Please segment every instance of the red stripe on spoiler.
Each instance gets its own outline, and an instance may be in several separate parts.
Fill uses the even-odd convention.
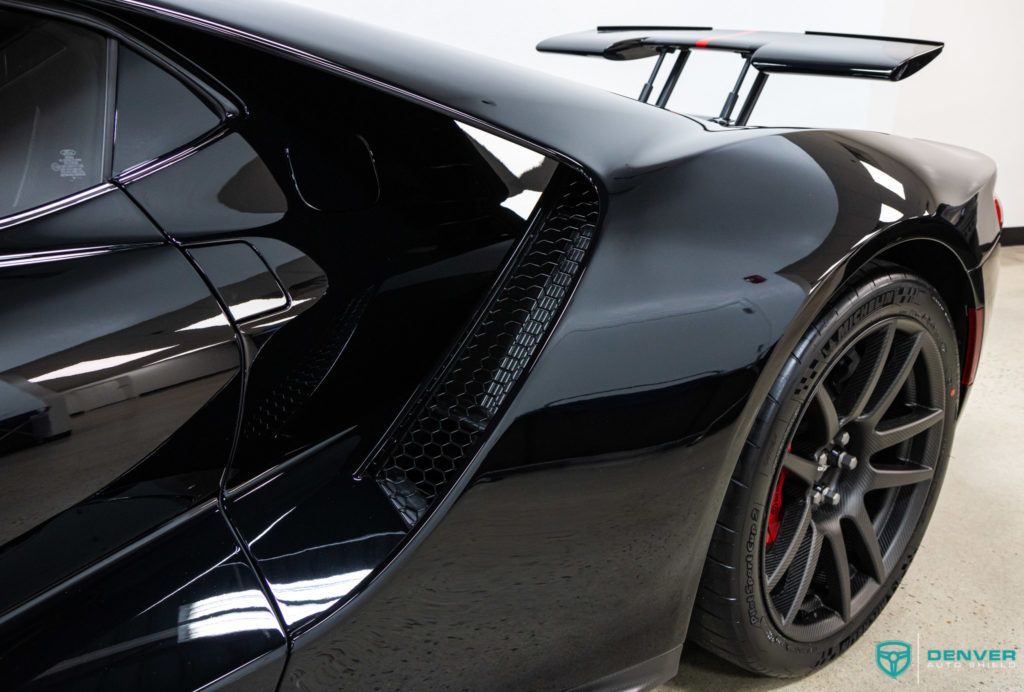
[[[757,33],[757,31],[751,30],[748,30],[722,36],[704,38],[699,40],[695,43],[695,47],[700,48],[707,47],[711,41],[730,38]]]

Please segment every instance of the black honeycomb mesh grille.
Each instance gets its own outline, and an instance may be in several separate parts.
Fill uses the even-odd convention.
[[[363,292],[350,301],[341,314],[337,316],[324,332],[312,341],[301,357],[293,359],[299,364],[275,382],[273,388],[263,393],[246,418],[243,431],[246,439],[256,440],[270,438],[278,434],[281,430],[311,397],[337,362],[354,332],[359,318],[368,304],[373,289]]]
[[[490,300],[455,353],[440,370],[399,427],[392,446],[384,449],[375,476],[407,523],[414,525],[469,463],[485,432],[527,367],[572,290],[593,237],[599,213],[598,195],[592,184],[575,173],[565,171],[550,183],[554,201],[529,231]]]

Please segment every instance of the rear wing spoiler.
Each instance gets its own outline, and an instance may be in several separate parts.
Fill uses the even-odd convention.
[[[640,94],[640,101],[648,101],[656,78],[666,55],[679,52],[655,105],[665,107],[692,50],[712,50],[736,52],[745,58],[741,73],[717,120],[723,124],[745,125],[770,73],[778,73],[851,77],[899,81],[915,73],[937,57],[944,45],[940,42],[899,38],[816,32],[799,33],[716,30],[705,27],[670,27],[610,26],[549,38],[538,44],[538,51],[607,58],[611,60],[628,60],[657,57],[656,65]],[[758,74],[735,123],[730,120],[743,81],[752,66]]]

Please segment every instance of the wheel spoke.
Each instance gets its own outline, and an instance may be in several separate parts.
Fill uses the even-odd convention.
[[[885,570],[883,556],[877,534],[866,508],[862,505],[851,517],[860,539],[856,551],[866,564],[872,576],[878,583],[883,583],[885,576]]]
[[[919,406],[912,412],[886,422],[884,426],[879,426],[874,433],[871,447],[873,452],[888,448],[910,439],[926,431],[939,423],[943,420],[945,413],[942,409],[936,409]]]
[[[842,420],[843,424],[860,417],[864,412],[870,399],[876,388],[890,354],[896,331],[896,325],[893,321],[881,333],[871,348],[867,349],[851,380],[859,384],[843,394],[844,403],[850,403]]]
[[[824,531],[826,541],[828,542],[835,570],[833,575],[834,583],[830,584],[828,603],[840,616],[844,622],[849,621],[851,613],[851,580],[849,562],[841,529],[836,523]]]
[[[783,461],[783,467],[809,485],[816,483],[820,475],[817,462],[805,458],[797,454],[788,451],[784,456]]]
[[[905,467],[891,468],[876,468],[872,466],[870,488],[872,490],[917,484],[931,480],[934,474],[934,469],[916,464],[909,464]]]
[[[788,542],[781,558],[768,575],[767,585],[769,592],[776,587],[789,568],[800,547],[811,524],[811,517],[812,507],[810,502],[805,501],[795,527],[792,533],[792,537]],[[788,527],[784,527],[779,533],[789,533]]]
[[[815,394],[815,401],[821,412],[822,418],[825,428],[825,438],[824,442],[829,442],[835,438],[839,431],[840,421],[835,405],[825,386],[824,382],[819,384]]]
[[[908,349],[902,354],[893,356],[885,366],[876,389],[881,393],[877,402],[868,416],[874,422],[880,420],[896,398],[910,374],[921,352],[923,344],[923,332],[914,335]],[[895,361],[896,357],[902,360]],[[890,349],[894,352],[898,349]]]
[[[823,541],[823,535],[812,522],[810,526],[810,548],[804,558],[794,568],[799,569],[800,579],[792,602],[783,618],[783,624],[788,624],[792,622],[798,613],[803,602],[806,597],[818,563]]]

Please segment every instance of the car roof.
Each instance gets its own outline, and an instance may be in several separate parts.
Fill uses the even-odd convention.
[[[216,33],[228,40],[249,44],[325,69],[343,72],[379,87],[480,126],[506,134],[580,165],[607,181],[623,169],[673,158],[706,132],[698,121],[612,93],[413,36],[359,22],[325,10],[273,0],[131,0],[85,0],[79,3],[103,9],[129,21],[138,13]]]

